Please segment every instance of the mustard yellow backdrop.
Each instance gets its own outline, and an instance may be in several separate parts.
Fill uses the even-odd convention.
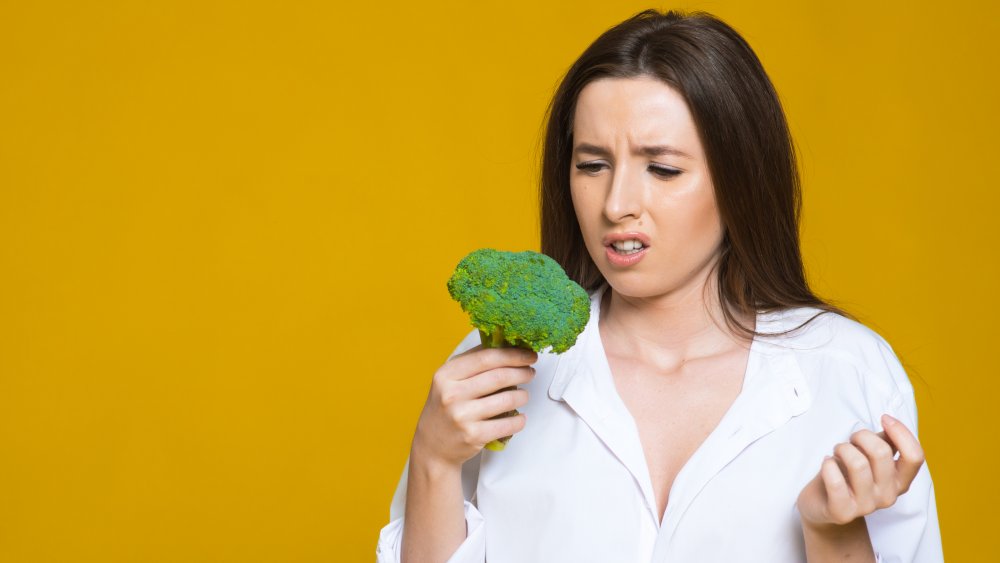
[[[464,312],[446,295],[445,282],[458,259],[479,246],[538,250],[536,176],[543,111],[561,75],[580,52],[607,27],[646,7],[708,10],[740,30],[756,50],[779,90],[801,154],[805,187],[803,241],[810,277],[819,293],[844,306],[889,340],[908,368],[918,396],[920,435],[936,482],[945,551],[953,561],[975,561],[993,550],[997,518],[998,315],[997,60],[1000,15],[994,2],[537,2],[47,2],[0,2],[0,562],[273,562],[370,561],[433,373],[469,329]]]

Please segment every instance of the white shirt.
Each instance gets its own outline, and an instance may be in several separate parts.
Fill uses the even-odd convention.
[[[800,563],[807,560],[796,501],[802,488],[818,474],[823,457],[860,428],[881,432],[880,416],[887,412],[917,434],[917,415],[912,386],[889,344],[874,331],[842,316],[826,312],[789,337],[757,337],[752,342],[742,390],[719,423],[681,469],[671,486],[662,523],[657,518],[655,495],[635,421],[617,392],[598,329],[601,298],[608,284],[591,293],[591,317],[573,348],[562,354],[539,353],[534,380],[520,387],[529,390],[529,402],[518,410],[526,414],[526,426],[499,452],[484,450],[462,465],[467,537],[450,559],[449,563],[732,562]],[[869,533],[880,563],[941,562],[943,557],[932,479],[926,461],[909,488],[892,506],[865,516]],[[390,522],[381,530],[376,552],[378,563],[399,562],[408,471],[405,466],[390,507]],[[776,332],[794,328],[820,311],[813,308],[798,308],[757,316],[757,331]],[[480,343],[475,329],[457,347],[453,356]]]

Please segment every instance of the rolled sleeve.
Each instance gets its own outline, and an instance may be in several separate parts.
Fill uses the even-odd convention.
[[[465,519],[467,527],[467,537],[452,556],[448,559],[448,563],[484,563],[486,556],[486,536],[485,523],[483,517],[474,504],[466,500],[464,503]],[[376,563],[399,563],[401,555],[401,546],[404,523],[404,518],[398,518],[390,523],[381,530],[376,550]]]

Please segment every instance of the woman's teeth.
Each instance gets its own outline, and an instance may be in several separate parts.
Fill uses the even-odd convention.
[[[624,241],[617,241],[611,244],[619,254],[633,254],[639,252],[644,248],[641,242],[637,240],[628,240]]]

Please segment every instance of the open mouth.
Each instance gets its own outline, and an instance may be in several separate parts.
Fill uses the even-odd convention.
[[[638,240],[634,240],[617,241],[611,244],[610,248],[614,250],[617,254],[624,255],[629,255],[638,253],[647,248]]]

